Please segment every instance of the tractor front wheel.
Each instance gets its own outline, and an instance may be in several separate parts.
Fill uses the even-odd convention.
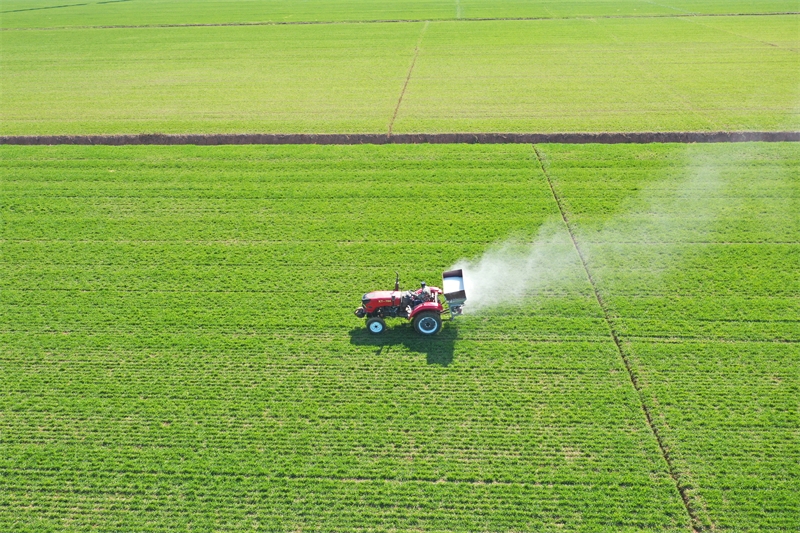
[[[383,319],[378,317],[374,317],[367,320],[366,325],[369,332],[376,335],[382,333],[386,330],[386,325]]]
[[[441,317],[438,313],[430,312],[423,312],[414,318],[414,327],[419,334],[428,335],[432,335],[437,333],[441,329],[442,325]]]

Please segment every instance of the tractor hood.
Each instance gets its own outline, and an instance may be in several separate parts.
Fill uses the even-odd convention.
[[[367,293],[362,297],[362,301],[385,300],[391,301],[392,297],[399,299],[402,294],[400,291],[372,291],[374,292]]]

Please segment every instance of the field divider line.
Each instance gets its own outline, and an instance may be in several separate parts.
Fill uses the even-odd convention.
[[[271,21],[200,23],[166,23],[118,25],[86,25],[43,27],[0,28],[0,32],[15,31],[50,31],[104,29],[138,29],[161,28],[210,27],[282,26],[365,24],[409,24],[429,21],[426,19],[371,19],[365,20],[318,21]],[[464,18],[440,18],[432,19],[438,22],[458,22],[551,21],[606,19],[657,19],[703,17],[749,17],[787,16],[800,15],[800,11],[785,11],[781,12],[702,13],[681,13],[638,15],[586,15],[555,17],[486,17]]]
[[[654,418],[647,404],[644,400],[644,393],[631,363],[623,348],[607,306],[592,275],[585,255],[581,249],[560,196],[556,191],[551,178],[545,166],[544,161],[538,148],[533,144],[533,148],[543,174],[547,182],[558,208],[565,227],[570,237],[588,280],[593,290],[597,302],[602,312],[610,334],[629,376],[632,385],[639,399],[641,408],[645,416],[646,422],[655,438],[667,466],[669,475],[673,480],[684,505],[693,530],[696,533],[705,529],[694,508],[686,486],[682,482],[678,471],[672,459],[668,448],[655,423]]]
[[[393,114],[388,125],[387,137],[392,137],[392,128],[397,116],[405,93],[418,57],[420,46],[425,33],[429,25],[429,21],[426,21],[422,29],[414,49],[414,55],[410,66],[402,89]]]
[[[191,145],[206,146],[229,145],[316,145],[403,144],[624,144],[682,143],[779,142],[800,142],[800,131],[666,131],[662,132],[580,132],[558,133],[509,133],[487,132],[441,133],[406,133],[396,134],[376,133],[230,133],[208,134],[193,133],[175,134],[156,133],[136,134],[23,135],[0,135],[0,145]],[[403,94],[394,112],[396,116]],[[404,89],[411,74],[410,68]]]

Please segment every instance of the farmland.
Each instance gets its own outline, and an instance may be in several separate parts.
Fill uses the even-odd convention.
[[[800,523],[800,506],[796,495],[800,487],[800,421],[798,407],[800,318],[798,234],[798,148],[755,145],[660,148],[644,159],[642,149],[549,147],[550,171],[576,229],[577,235],[641,387],[643,400],[657,416],[656,423],[691,494],[704,526],[733,530],[793,529]]]
[[[356,22],[396,20],[464,20],[494,18],[566,18],[620,16],[627,17],[686,15],[757,14],[798,12],[797,3],[790,0],[721,1],[717,0],[672,0],[668,3],[654,3],[641,0],[611,0],[592,2],[581,0],[552,0],[532,3],[521,0],[375,0],[367,3],[354,0],[310,0],[299,3],[288,0],[261,2],[249,0],[177,0],[168,2],[161,0],[128,0],[54,3],[49,0],[6,0],[3,5],[2,28],[62,28],[91,26],[264,23],[337,22]]]
[[[602,18],[619,12],[634,13],[630,3],[611,3],[595,18],[554,18],[542,20],[438,20],[424,3],[412,3],[431,18],[402,23],[362,23],[195,27],[68,27],[70,8],[9,13],[3,17],[3,114],[0,135],[164,132],[168,133],[293,132],[379,133],[430,132],[485,132],[793,130],[800,126],[798,107],[800,100],[800,15]],[[79,10],[141,10],[141,17],[160,17],[158,9],[143,9],[146,4],[133,1],[73,8]],[[23,16],[53,25],[37,29],[14,29],[14,21]],[[137,23],[124,19],[100,20],[96,24]],[[756,4],[777,9],[791,11],[789,4]],[[400,16],[392,13],[366,13],[366,17]],[[664,9],[642,1],[649,11]],[[720,4],[704,4],[712,13]]]
[[[191,147],[3,147],[2,361],[3,529],[352,529],[638,531],[689,531],[690,521],[672,473],[687,490],[697,529],[739,530],[791,529],[799,523],[798,375],[798,218],[797,145],[537,146],[542,164],[531,146]],[[553,227],[548,246],[567,254],[556,279],[528,293],[526,300],[447,323],[439,338],[421,339],[400,323],[378,341],[350,313],[363,291],[388,286],[399,269],[406,287],[423,278],[432,282],[455,260],[479,257],[491,244],[513,236],[524,242]],[[559,213],[548,178],[562,205],[641,390],[636,390]],[[671,473],[642,409],[644,403],[671,457]],[[424,215],[431,198],[437,199],[434,217]]]
[[[192,531],[703,532],[798,531],[800,521],[800,143],[755,143],[610,145],[518,144],[355,145],[365,137],[336,135],[354,145],[214,146],[0,146],[0,531]],[[198,0],[4,0],[0,9],[0,136],[267,133],[377,134],[379,143],[443,133],[626,133],[681,133],[796,132],[800,129],[800,9],[796,0],[540,0]],[[381,336],[371,336],[352,312],[365,291],[390,288],[398,271],[403,289],[440,283],[442,271],[458,265],[475,274],[486,263],[494,279],[470,294],[466,313],[429,339],[399,319]]]

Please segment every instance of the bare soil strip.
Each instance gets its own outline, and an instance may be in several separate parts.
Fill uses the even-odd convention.
[[[374,19],[375,20],[309,21],[263,21],[241,22],[201,23],[173,23],[129,25],[85,25],[42,27],[0,28],[0,31],[39,31],[62,30],[91,29],[127,29],[150,28],[209,27],[245,26],[319,25],[352,24],[405,23],[421,23],[429,19]],[[684,13],[640,15],[606,15],[554,17],[495,17],[473,18],[448,18],[434,19],[435,22],[474,22],[497,21],[528,21],[569,20],[624,19],[680,18],[703,17],[777,16],[800,15],[800,11],[786,11],[787,12],[739,13]]]
[[[341,145],[374,144],[592,144],[703,143],[738,142],[800,142],[800,131],[786,131],[764,132],[755,131],[735,132],[718,131],[712,132],[633,132],[575,133],[420,133],[398,134],[375,133],[363,134],[310,134],[306,133],[288,134],[254,134],[242,133],[220,134],[131,134],[0,136],[0,144],[11,145],[237,145],[273,145],[296,144]]]
[[[636,392],[647,423],[657,442],[663,457],[667,465],[669,474],[673,480],[683,502],[693,529],[695,533],[705,529],[694,508],[686,487],[683,483],[679,473],[672,460],[669,450],[659,432],[649,408],[644,400],[644,395],[641,386],[629,360],[623,349],[610,314],[590,271],[584,254],[581,249],[561,200],[552,183],[550,176],[545,167],[540,153],[534,144],[534,150],[545,178],[560,212],[564,224],[569,234],[595,296],[598,304],[602,311],[610,333]]]

